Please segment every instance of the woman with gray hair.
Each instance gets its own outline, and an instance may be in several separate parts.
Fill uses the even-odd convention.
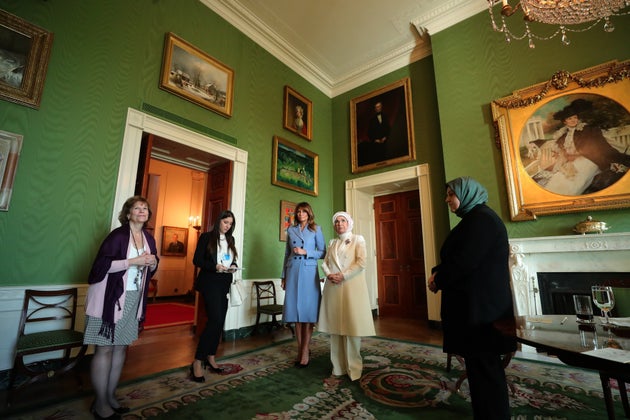
[[[362,374],[363,365],[360,350],[362,336],[373,336],[375,333],[366,281],[364,274],[366,257],[366,246],[364,236],[352,234],[353,220],[348,213],[341,211],[334,214],[332,219],[338,238],[331,240],[322,267],[326,275],[322,296],[318,326],[319,331],[330,334],[331,359],[333,366],[332,374],[336,376],[347,374],[352,381],[359,379]]]

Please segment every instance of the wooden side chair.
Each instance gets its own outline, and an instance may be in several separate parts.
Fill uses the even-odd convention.
[[[75,323],[77,303],[77,287],[62,290],[50,291],[43,291],[26,289],[24,298],[16,345],[16,350],[13,367],[10,371],[6,405],[10,406],[15,390],[38,381],[54,378],[58,374],[66,373],[75,367],[85,354],[88,346],[83,344],[84,333],[75,330]],[[50,352],[56,352],[49,355],[49,359],[33,363],[25,361],[26,356],[41,355]],[[15,383],[18,376],[27,376],[26,380],[16,387]],[[82,386],[81,378],[77,370],[78,384]],[[59,358],[54,358],[59,356],[63,351],[63,356]]]
[[[256,323],[252,334],[256,334],[259,328],[261,315],[267,315],[271,316],[271,328],[278,327],[282,327],[282,324],[275,318],[278,316],[282,316],[283,310],[283,304],[278,304],[274,281],[255,281],[254,286],[256,291],[257,305],[257,312]],[[295,336],[294,328],[290,325],[289,326],[293,336]]]

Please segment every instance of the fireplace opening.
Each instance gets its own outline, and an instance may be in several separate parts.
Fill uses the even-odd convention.
[[[607,285],[615,287],[630,287],[630,272],[537,272],[542,313],[545,314],[571,314],[575,313],[572,296],[575,294],[581,294],[591,296],[591,286],[596,285]],[[617,316],[614,307],[611,316]],[[595,307],[594,308],[597,314],[599,310]]]

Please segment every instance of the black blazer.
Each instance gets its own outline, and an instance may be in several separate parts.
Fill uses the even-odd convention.
[[[446,352],[461,354],[479,349],[493,349],[500,345],[501,338],[500,334],[494,335],[492,323],[500,319],[513,317],[513,304],[509,268],[509,244],[506,229],[502,221],[494,211],[483,203],[472,208],[452,230],[445,241],[440,252],[440,264],[434,268],[436,285],[442,292],[441,316],[444,330],[444,348]],[[500,349],[499,353],[506,353],[505,349]],[[486,337],[487,333],[494,337]]]

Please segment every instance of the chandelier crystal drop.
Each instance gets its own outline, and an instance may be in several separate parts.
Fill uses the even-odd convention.
[[[504,33],[505,41],[528,39],[529,47],[535,48],[534,40],[548,40],[560,35],[561,41],[565,46],[571,43],[567,32],[586,32],[604,20],[603,31],[608,32],[614,31],[614,25],[611,20],[610,16],[620,16],[630,14],[630,0],[527,0],[513,1],[511,6],[509,0],[488,0],[489,10],[493,30]],[[521,35],[511,32],[505,20],[520,10],[522,12],[522,16],[525,21],[525,32]],[[529,22],[535,22],[558,26],[549,36],[540,36],[533,33],[530,27]],[[500,25],[496,22],[493,7],[501,3],[500,18]]]

